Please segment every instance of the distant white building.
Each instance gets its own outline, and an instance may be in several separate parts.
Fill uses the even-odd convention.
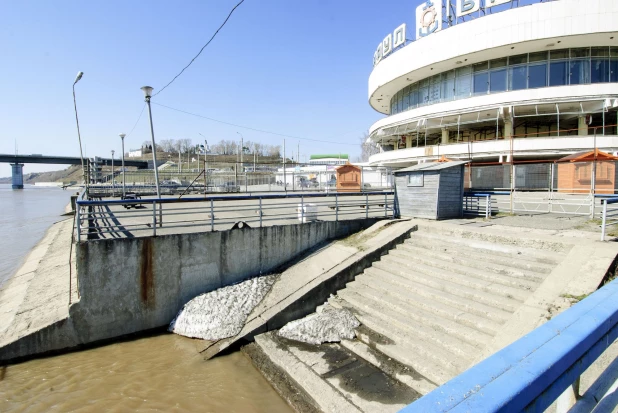
[[[309,164],[314,165],[343,165],[349,162],[349,158],[348,154],[326,154],[324,155],[311,155],[310,157]]]
[[[130,158],[141,157],[143,156],[143,152],[141,148],[137,150],[130,150],[128,153],[128,157]]]

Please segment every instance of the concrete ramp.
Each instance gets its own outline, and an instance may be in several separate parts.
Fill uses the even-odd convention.
[[[333,242],[305,257],[282,273],[271,290],[260,304],[253,310],[241,332],[233,337],[213,342],[206,343],[203,353],[207,360],[241,340],[251,340],[255,335],[281,327],[288,322],[302,317],[315,311],[316,307],[326,301],[330,294],[343,287],[383,254],[409,237],[411,232],[415,230],[415,223],[405,221],[381,221],[366,230],[342,240]]]

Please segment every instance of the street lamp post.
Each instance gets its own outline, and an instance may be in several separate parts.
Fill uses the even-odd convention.
[[[115,196],[115,188],[114,169],[114,155],[115,151],[113,150],[111,150],[112,160],[111,165],[111,169],[112,187],[112,197]]]
[[[73,91],[74,106],[78,136],[79,145],[80,149],[80,156],[83,176],[84,182],[86,189],[86,195],[88,192],[88,178],[86,174],[86,170],[83,157],[81,138],[76,102],[75,86],[78,81],[82,78],[83,72],[79,71],[77,75],[74,82],[72,87]]]
[[[243,161],[244,143],[244,139],[243,135],[239,132],[237,132],[241,137],[240,157],[240,159],[241,171],[243,168]]]
[[[122,196],[123,200],[125,196],[125,169],[124,160],[125,154],[124,143],[124,139],[126,135],[126,134],[123,133],[119,134],[122,142],[122,177],[123,175],[122,184]]]
[[[155,178],[157,197],[161,199],[161,194],[159,184],[158,170],[157,166],[156,151],[156,147],[154,133],[152,117],[151,106],[150,100],[151,100],[153,88],[149,86],[144,86],[140,89],[144,92],[145,97],[145,101],[147,104],[149,112],[149,117],[151,133],[152,154],[153,158]]]

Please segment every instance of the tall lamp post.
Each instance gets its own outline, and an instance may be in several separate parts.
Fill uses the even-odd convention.
[[[119,134],[122,142],[122,175],[123,179],[122,180],[122,199],[124,199],[125,195],[125,169],[124,160],[125,156],[124,141],[126,134],[123,133]]]
[[[75,86],[78,81],[82,78],[83,72],[79,71],[77,75],[74,82],[72,87],[73,91],[74,108],[75,112],[77,130],[78,134],[78,138],[80,150],[80,155],[82,170],[84,178],[84,183],[86,187],[86,195],[88,192],[88,179],[86,174],[86,170],[83,157],[81,138],[76,102]]]
[[[157,195],[158,198],[161,198],[161,194],[159,185],[159,181],[157,164],[156,153],[156,149],[153,125],[151,108],[151,104],[150,102],[152,95],[153,88],[149,86],[144,86],[140,89],[144,92],[145,97],[145,101],[147,104],[149,112],[149,115],[151,134],[152,154],[153,158],[155,176],[155,180]]]
[[[114,155],[115,151],[113,150],[111,150],[112,159],[111,166],[112,187],[112,197],[115,196],[115,188],[114,169]]]
[[[244,143],[244,139],[243,135],[239,132],[237,132],[241,137],[240,157],[240,159],[241,171],[243,168],[243,161]]]

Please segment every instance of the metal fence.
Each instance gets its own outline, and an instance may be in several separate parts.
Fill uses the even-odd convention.
[[[85,235],[88,239],[115,238],[156,235],[185,232],[195,232],[225,230],[244,227],[303,223],[320,220],[331,220],[336,221],[350,219],[389,218],[396,216],[395,196],[393,191],[382,192],[342,193],[275,194],[265,194],[250,196],[235,195],[182,198],[147,198],[129,201],[115,200],[105,200],[77,201],[77,217],[76,222],[78,243]]]
[[[240,163],[225,164],[221,163],[218,168],[186,169],[182,171],[172,168],[159,169],[159,184],[162,194],[238,192],[242,193],[261,192],[285,192],[329,191],[336,189],[337,177],[336,166],[330,165],[302,164],[279,164],[246,164],[242,167]],[[124,180],[125,191],[143,194],[156,194],[154,170],[138,170],[134,171],[117,172],[104,176],[100,183],[90,185],[89,191],[92,196],[111,196],[121,194]],[[393,188],[394,181],[392,168],[360,166],[360,191],[373,191]]]
[[[602,215],[601,232],[601,241],[605,241],[606,231],[608,226],[618,225],[618,198],[607,198],[601,200],[602,204],[602,210],[601,217]]]

